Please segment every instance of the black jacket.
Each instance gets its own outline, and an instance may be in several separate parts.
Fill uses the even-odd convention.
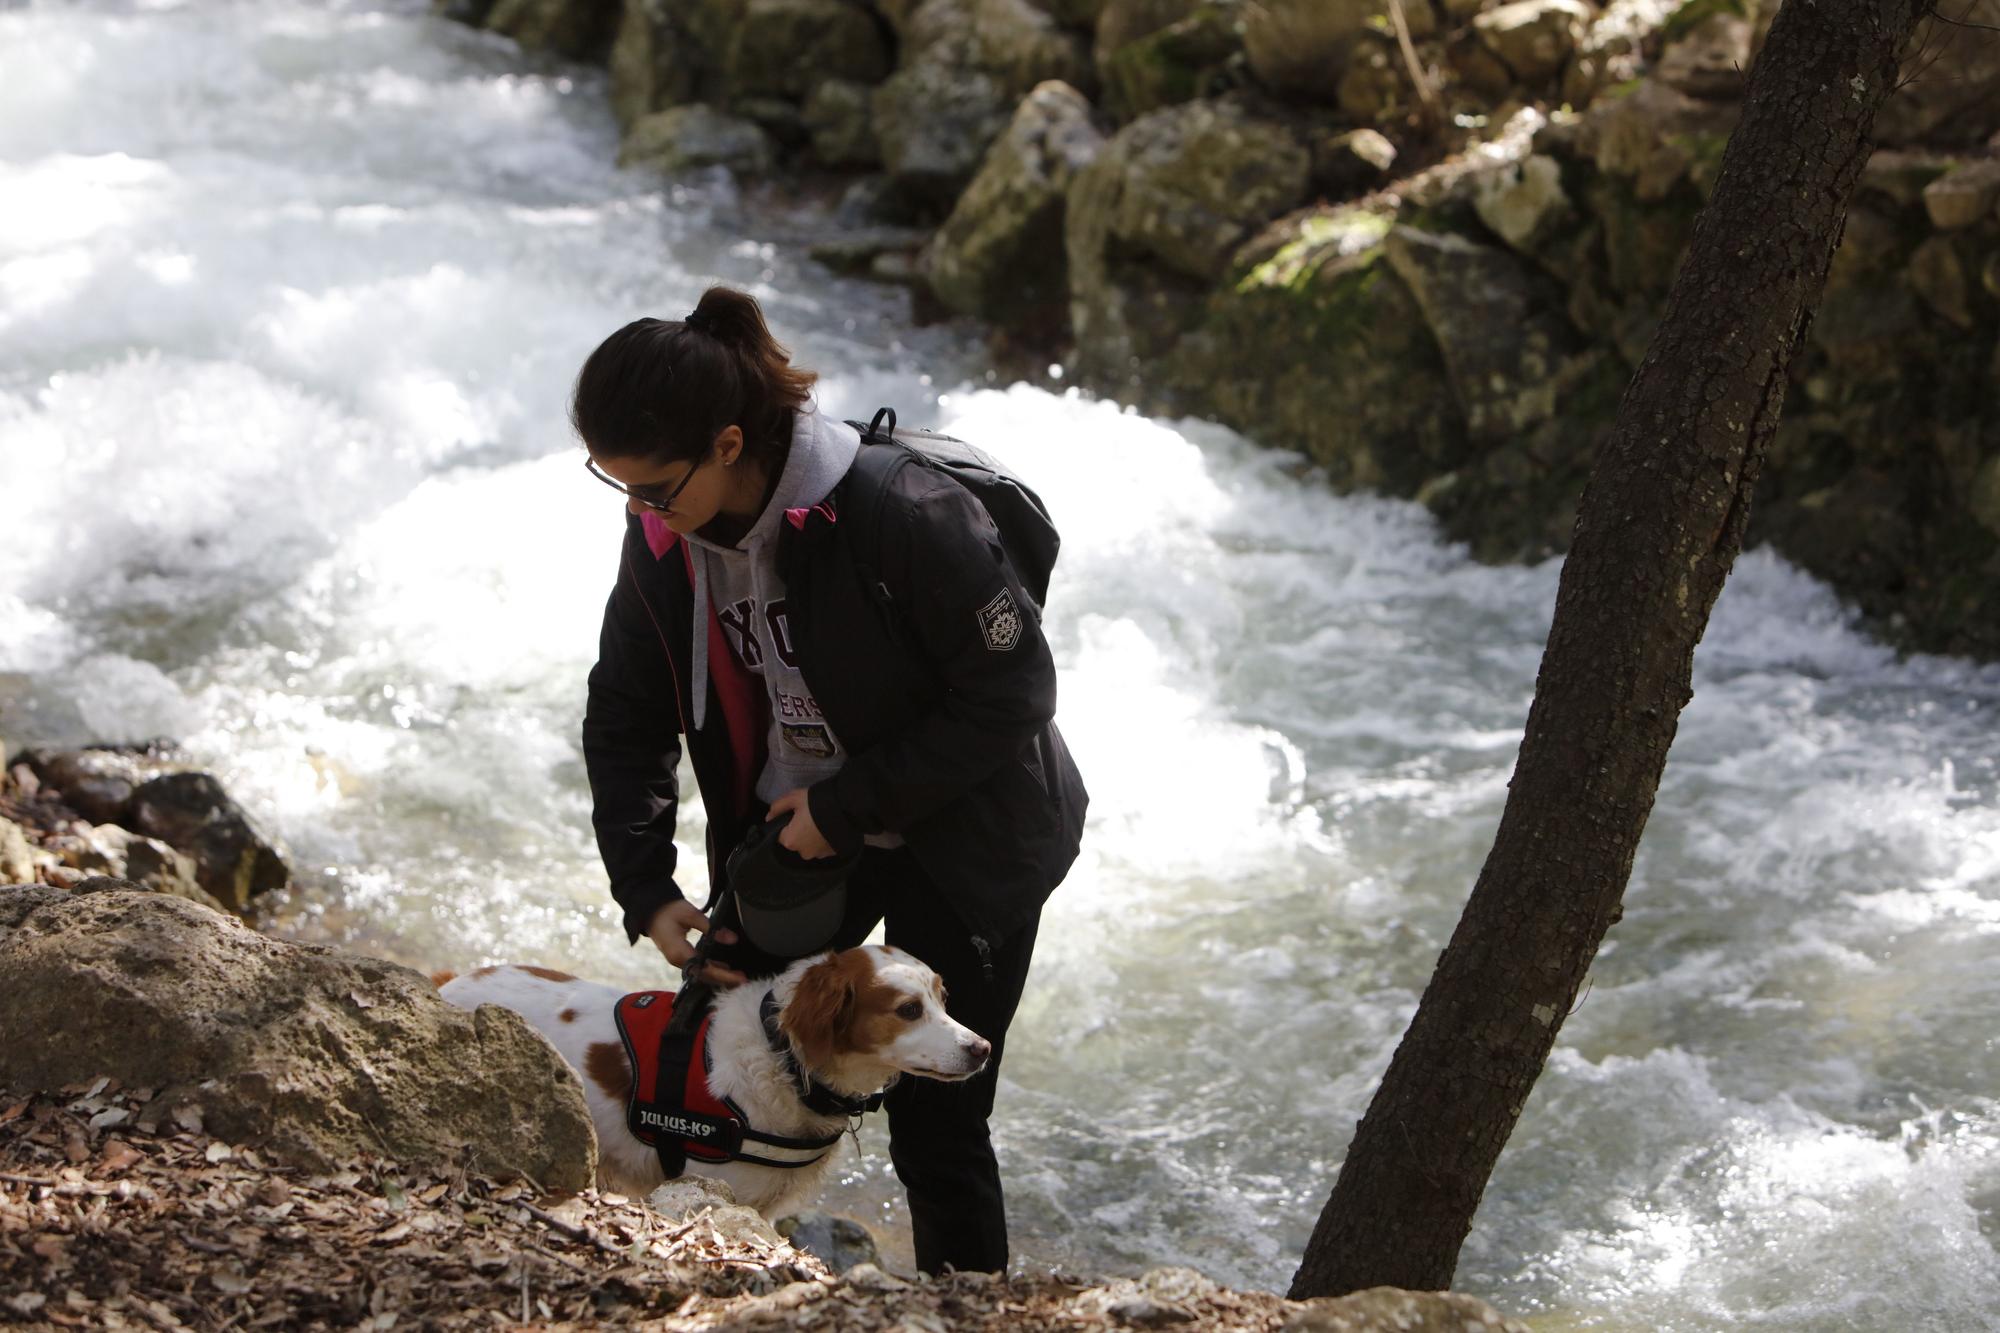
[[[897,472],[874,525],[838,521],[853,472],[824,504],[785,525],[779,547],[794,651],[824,715],[850,756],[840,772],[809,789],[813,820],[838,852],[852,851],[869,832],[897,832],[979,941],[1001,941],[1037,909],[1076,858],[1088,795],[1055,724],[1056,673],[1048,646],[992,521],[976,498],[947,476],[913,463]],[[763,763],[768,703],[762,682],[741,673],[710,615],[706,726],[689,735],[693,593],[686,545],[663,526],[629,515],[617,581],[605,610],[598,662],[590,674],[583,740],[598,842],[629,937],[636,942],[659,907],[683,895],[675,883],[676,768],[684,738],[708,819],[707,857],[711,884],[724,883],[726,854],[764,810],[750,792]]]

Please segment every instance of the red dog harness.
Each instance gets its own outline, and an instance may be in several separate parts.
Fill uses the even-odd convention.
[[[643,991],[623,996],[614,1008],[615,1020],[634,1074],[627,1110],[628,1127],[633,1135],[656,1150],[669,1179],[684,1174],[687,1159],[716,1164],[734,1161],[779,1168],[799,1168],[818,1162],[839,1139],[840,1131],[822,1137],[802,1138],[762,1133],[749,1125],[747,1116],[732,1100],[717,1097],[707,1085],[712,1063],[706,1039],[714,1014],[705,1012],[691,1035],[670,1030],[676,993],[664,991]],[[743,1151],[745,1142],[809,1156],[768,1157]]]

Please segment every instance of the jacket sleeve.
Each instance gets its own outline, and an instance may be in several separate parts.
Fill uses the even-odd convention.
[[[674,677],[650,612],[641,598],[628,555],[621,555],[619,577],[604,612],[598,659],[588,678],[588,698],[582,732],[584,756],[593,803],[592,820],[600,852],[630,941],[636,944],[659,908],[683,896],[674,879],[677,857],[674,837],[678,800],[676,772],[681,750]]]
[[[998,529],[976,497],[951,479],[926,469],[913,501],[884,507],[883,571],[899,595],[901,621],[945,687],[938,705],[883,742],[849,758],[839,772],[809,789],[813,821],[837,852],[851,853],[869,832],[902,830],[964,795],[1020,752],[1055,714],[1057,672],[1029,598],[1006,555]]]

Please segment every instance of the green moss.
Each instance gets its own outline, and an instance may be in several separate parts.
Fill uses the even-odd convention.
[[[1242,47],[1233,12],[1223,6],[1210,4],[1173,25],[1119,48],[1105,63],[1106,105],[1120,120],[1129,120],[1149,111],[1211,94],[1227,83],[1227,63]]]
[[[1379,254],[1379,245],[1395,223],[1394,214],[1359,208],[1344,208],[1309,216],[1299,223],[1297,235],[1269,258],[1251,267],[1234,285],[1238,294],[1249,295],[1261,288],[1300,289],[1312,282],[1323,265],[1341,258],[1365,258],[1370,265]]]

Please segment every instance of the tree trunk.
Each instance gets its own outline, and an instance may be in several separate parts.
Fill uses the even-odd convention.
[[[1780,12],[1757,64],[1711,200],[1700,216],[1658,333],[1627,391],[1583,497],[1511,789],[1498,833],[1466,909],[1352,1144],[1289,1292],[1300,1299],[1387,1285],[1420,1290],[1447,1288],[1484,1187],[1619,905],[1691,683],[1692,656],[1739,548],[1758,471],[1779,420],[1789,364],[1816,306],[1866,154],[1875,114],[1897,80],[1898,54],[1933,0],[1792,0]]]

